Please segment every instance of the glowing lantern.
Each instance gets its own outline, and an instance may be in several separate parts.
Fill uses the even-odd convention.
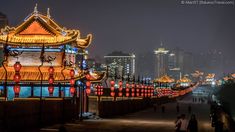
[[[53,76],[50,76],[48,82],[50,83],[48,84],[53,84],[54,83],[54,79]]]
[[[75,88],[74,87],[70,87],[70,92],[72,96],[73,96],[75,92]]]
[[[15,94],[15,97],[19,97],[20,90],[20,86],[16,84],[13,89]]]
[[[70,79],[70,84],[73,85],[75,84],[75,79]]]
[[[112,79],[112,81],[110,81],[110,85],[113,86],[115,85],[115,83]]]
[[[119,81],[119,87],[122,87],[122,83],[123,85],[122,81]]]
[[[70,76],[73,77],[74,77],[75,73],[75,71],[74,70],[70,70]]]
[[[126,93],[126,96],[129,97],[129,93]]]
[[[87,81],[86,84],[87,87],[90,87],[91,86],[91,82],[89,81]]]
[[[20,63],[20,62],[17,61],[14,65],[14,70],[17,72],[19,72],[22,66]]]
[[[20,73],[19,73],[22,66],[20,63],[21,62],[17,62],[14,64],[15,76],[14,74],[14,79],[15,85],[13,89],[14,89],[15,97],[19,97],[20,89],[19,83],[21,78]]]
[[[16,74],[14,76],[14,81],[17,83],[19,83],[21,78],[20,74],[16,72]]]
[[[119,95],[120,98],[122,96],[122,92],[119,92],[118,96]]]
[[[49,74],[54,74],[54,69],[51,65],[50,68],[48,70]]]
[[[113,98],[115,96],[115,92],[111,92],[110,94]]]
[[[136,95],[133,93],[130,95],[133,97]]]
[[[113,90],[116,88],[112,87],[110,89],[111,91],[115,91]]]
[[[88,89],[87,87],[86,92],[88,95],[91,93],[91,89],[89,88]]]
[[[54,86],[49,86],[48,89],[50,95],[53,95],[54,90]]]

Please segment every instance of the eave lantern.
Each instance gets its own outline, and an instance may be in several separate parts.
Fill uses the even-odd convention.
[[[118,91],[119,90],[118,96],[121,97],[122,96],[123,86],[121,85],[123,85],[122,81],[119,81],[118,85],[119,85]]]
[[[14,79],[15,85],[13,89],[15,94],[15,97],[19,97],[20,90],[20,86],[19,83],[21,79],[20,71],[22,67],[22,64],[21,66],[20,62],[17,61],[14,65],[15,75],[14,74]]]
[[[91,82],[90,81],[86,81],[86,94],[89,95],[90,95],[91,91],[90,86],[91,88]]]
[[[70,71],[70,78],[71,76],[70,83],[70,92],[71,96],[74,96],[74,94],[76,91],[74,85],[75,85],[75,81],[74,77],[75,73],[73,69],[71,70]]]
[[[115,87],[115,82],[116,81],[112,80],[110,82],[110,94],[113,98],[115,95],[115,90],[114,85]]]
[[[49,74],[48,84],[49,82],[48,91],[50,96],[53,96],[54,88],[54,84],[53,86],[54,80],[54,69],[51,65],[48,70]]]
[[[129,95],[130,88],[129,90],[129,84],[130,83],[126,82],[126,97],[129,97],[130,93]]]

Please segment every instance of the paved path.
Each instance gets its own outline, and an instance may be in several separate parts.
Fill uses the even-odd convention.
[[[199,123],[199,132],[213,132],[213,128],[211,127],[209,115],[209,106],[207,103],[203,102],[192,102],[193,94],[192,94],[183,98],[182,100],[178,100],[177,102],[165,104],[165,113],[162,113],[161,106],[159,106],[157,108],[155,112],[153,108],[151,108],[138,112],[110,119],[91,119],[71,124],[66,124],[65,126],[67,131],[69,131],[74,132],[72,131],[87,132],[91,131],[100,132],[105,132],[109,131],[116,132],[138,132],[142,131],[151,132],[174,132],[174,122],[177,116],[178,115],[183,113],[186,114],[187,118],[189,118],[191,114],[192,113],[195,113]],[[58,131],[58,125],[54,125],[56,126],[49,127],[45,129],[41,129],[44,131]],[[178,114],[176,111],[176,107],[177,103],[179,104],[180,111]],[[192,112],[190,113],[188,113],[188,106],[190,105],[192,109]]]

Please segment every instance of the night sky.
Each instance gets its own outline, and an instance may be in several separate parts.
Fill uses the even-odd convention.
[[[38,10],[43,13],[46,13],[47,8],[50,8],[52,18],[61,25],[70,28],[79,29],[84,37],[87,33],[91,33],[95,36],[89,51],[92,56],[102,56],[115,50],[122,50],[126,52],[132,52],[137,54],[141,53],[152,52],[155,48],[159,47],[161,40],[168,49],[179,47],[187,51],[195,53],[195,54],[204,53],[214,50],[221,51],[223,55],[229,63],[224,69],[228,71],[235,71],[235,62],[233,57],[235,56],[235,5],[201,5],[197,4],[191,5],[182,5],[180,0],[99,0],[1,0],[0,11],[1,12],[7,15],[11,26],[15,26],[21,23],[27,15],[31,13],[36,3],[38,3]]]

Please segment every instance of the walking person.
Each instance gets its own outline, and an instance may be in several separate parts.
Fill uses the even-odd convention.
[[[180,120],[178,120],[176,124],[180,123],[180,125],[179,132],[187,132],[188,122],[185,116],[185,114],[182,114]]]
[[[181,116],[177,116],[177,118],[175,122],[175,132],[180,132],[181,122],[180,123]]]
[[[194,114],[192,114],[188,124],[188,127],[187,128],[189,132],[198,132],[198,123]]]

